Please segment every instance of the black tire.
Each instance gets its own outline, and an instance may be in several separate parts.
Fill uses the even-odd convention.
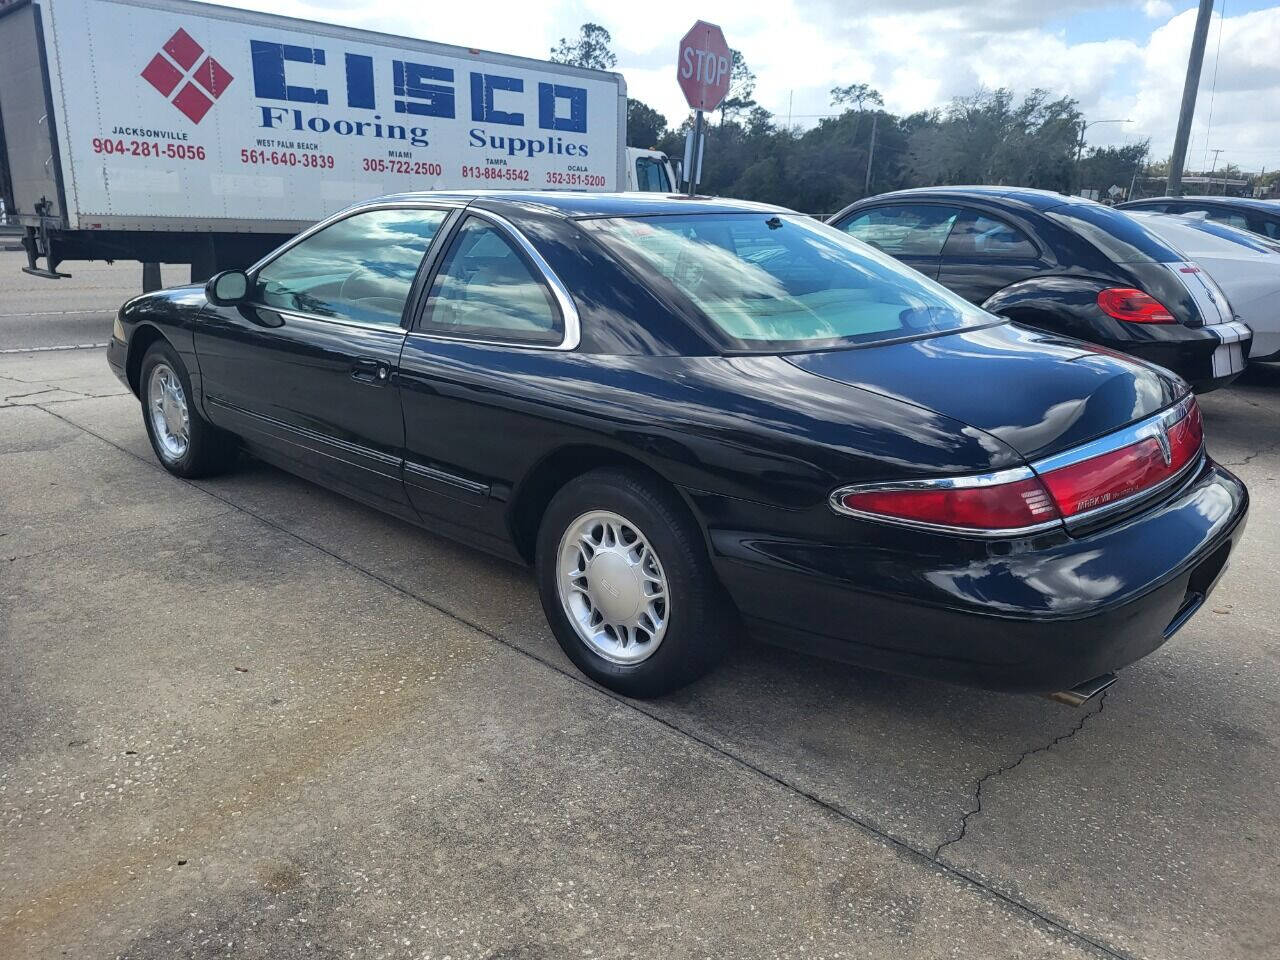
[[[166,341],[158,340],[147,349],[140,366],[139,391],[144,423],[153,450],[162,466],[176,476],[191,479],[208,476],[224,471],[234,463],[236,456],[236,443],[232,437],[203,419],[195,405],[188,370],[175,349]],[[153,373],[162,365],[175,374],[180,382],[186,407],[188,428],[187,444],[184,452],[175,456],[158,437],[152,414]]]
[[[573,479],[556,494],[546,509],[539,530],[534,564],[544,613],[561,648],[581,671],[603,686],[632,698],[659,697],[700,678],[724,656],[737,615],[712,569],[700,532],[677,495],[660,481],[638,471],[603,467]],[[557,579],[562,538],[578,520],[595,510],[617,514],[643,534],[658,559],[666,581],[669,603],[665,633],[652,653],[637,663],[617,663],[601,655],[579,634],[561,600]]]

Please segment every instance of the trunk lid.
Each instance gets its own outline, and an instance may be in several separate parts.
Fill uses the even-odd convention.
[[[786,361],[814,375],[906,402],[964,423],[996,437],[1030,461],[1075,447],[1156,413],[1187,393],[1186,384],[1169,372],[1097,346],[1008,324],[999,325],[910,341],[862,348],[786,355]]]

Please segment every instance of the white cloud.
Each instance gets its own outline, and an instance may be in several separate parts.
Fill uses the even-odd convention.
[[[1151,19],[1167,19],[1171,17],[1174,11],[1171,3],[1166,0],[1147,0],[1143,5],[1144,14]]]

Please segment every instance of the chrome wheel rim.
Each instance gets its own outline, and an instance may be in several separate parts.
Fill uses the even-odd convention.
[[[610,511],[591,511],[580,516],[567,526],[558,550],[557,586],[562,608],[576,632],[593,652],[612,663],[629,665],[638,663],[653,655],[662,642],[670,618],[669,591],[666,576],[656,552],[637,525]]]
[[[188,451],[190,440],[190,419],[187,401],[179,376],[167,363],[161,362],[154,366],[149,377],[148,396],[149,412],[154,435],[162,457],[171,462],[181,459]]]

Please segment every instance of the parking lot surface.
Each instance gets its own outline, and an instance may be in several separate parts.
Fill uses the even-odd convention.
[[[546,629],[530,573],[398,522],[251,460],[225,477],[190,484],[164,473],[153,460],[136,402],[109,373],[101,349],[48,349],[107,340],[113,308],[138,285],[137,265],[83,267],[71,281],[38,281],[18,273],[19,254],[0,253],[0,402],[0,957],[33,957],[1015,957],[1251,958],[1280,956],[1280,372],[1265,368],[1202,400],[1211,454],[1245,478],[1254,500],[1249,529],[1217,593],[1181,633],[1085,708],[861,671],[744,641],[712,677],[660,702],[632,702],[598,689],[573,671]]]

